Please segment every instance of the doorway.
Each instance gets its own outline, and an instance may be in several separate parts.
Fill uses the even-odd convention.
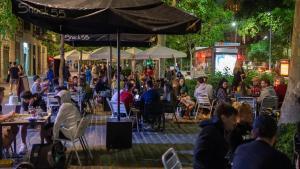
[[[29,48],[29,44],[25,42],[23,44],[23,56],[24,54],[23,58],[24,62],[23,63],[23,67],[26,74],[29,75],[30,69],[30,65],[29,67],[30,63]]]

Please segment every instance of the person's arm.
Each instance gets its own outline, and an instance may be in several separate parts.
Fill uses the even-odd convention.
[[[214,151],[211,141],[211,129],[207,128],[204,128],[200,133],[198,136],[195,146],[194,151],[194,168],[199,169],[210,169],[211,164],[210,163],[211,159],[213,159],[212,154]]]
[[[9,113],[4,115],[0,115],[0,122],[4,121],[10,118],[15,115],[15,112],[11,112]]]
[[[59,138],[59,131],[61,126],[64,122],[65,118],[64,117],[65,112],[69,110],[67,110],[67,106],[63,105],[65,104],[62,104],[59,109],[57,116],[54,123],[53,130],[53,136],[54,140],[58,138]]]
[[[198,89],[196,86],[194,93],[194,97],[197,98],[198,92],[197,88]]]

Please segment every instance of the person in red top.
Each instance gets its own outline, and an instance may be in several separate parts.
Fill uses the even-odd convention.
[[[278,77],[280,78],[277,78],[275,82],[275,86],[274,88],[278,98],[279,103],[281,104],[283,102],[287,89],[287,85],[286,85],[283,77]]]
[[[260,79],[258,77],[254,77],[252,80],[252,84],[253,84],[251,87],[250,92],[252,97],[259,97],[260,95],[261,90],[260,85]]]
[[[134,85],[132,83],[128,82],[127,84],[126,82],[125,91],[124,89],[122,93],[121,91],[120,97],[120,101],[124,103],[127,111],[128,113],[130,109],[131,104],[132,105],[134,98],[133,94],[132,93],[132,89],[133,91]]]

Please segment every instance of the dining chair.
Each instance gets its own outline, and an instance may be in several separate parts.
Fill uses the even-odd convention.
[[[162,156],[162,161],[164,168],[165,169],[182,169],[182,165],[175,150],[173,149],[175,148],[169,148]]]
[[[195,109],[196,111],[195,116],[195,120],[197,119],[199,111],[201,108],[201,112],[202,114],[204,109],[208,109],[210,111],[209,114],[210,112],[210,116],[213,108],[213,102],[212,104],[208,96],[207,95],[203,95],[201,96],[197,96],[197,104]]]

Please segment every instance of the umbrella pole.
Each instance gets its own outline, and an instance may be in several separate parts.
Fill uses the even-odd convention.
[[[82,50],[80,50],[80,57],[78,63],[78,77],[80,80],[81,74],[81,70],[82,56]]]
[[[117,35],[117,84],[118,104],[117,110],[118,116],[118,121],[120,121],[120,34],[118,30]]]
[[[112,71],[112,46],[110,46],[110,51],[109,64],[109,81],[111,85]]]
[[[64,36],[65,35],[61,34],[60,50],[60,59],[59,74],[59,85],[62,86],[64,85],[63,73],[64,71]]]

